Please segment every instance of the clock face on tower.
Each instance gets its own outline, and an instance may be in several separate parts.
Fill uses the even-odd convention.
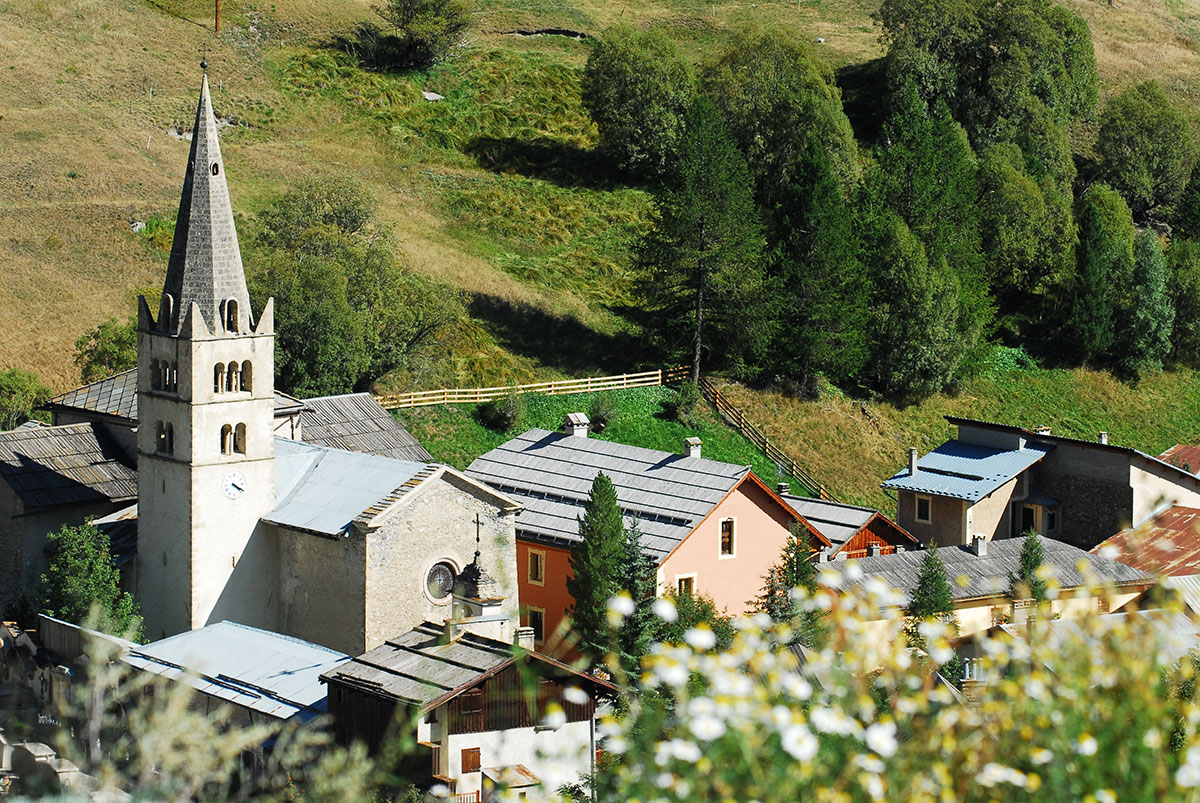
[[[246,479],[243,473],[237,470],[228,472],[224,477],[223,482],[223,490],[225,495],[231,499],[237,499],[245,492],[246,486]]]

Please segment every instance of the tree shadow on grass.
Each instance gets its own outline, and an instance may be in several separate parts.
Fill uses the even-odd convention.
[[[631,332],[608,334],[594,331],[572,316],[557,315],[529,304],[511,302],[491,295],[474,294],[469,305],[470,314],[483,322],[499,344],[510,351],[571,374],[611,374],[635,372],[654,362],[655,354],[644,337]]]
[[[597,151],[546,137],[528,140],[511,137],[480,137],[469,142],[464,149],[484,169],[498,173],[512,173],[548,181],[563,187],[576,187],[605,190],[639,185],[613,168],[612,162]]]

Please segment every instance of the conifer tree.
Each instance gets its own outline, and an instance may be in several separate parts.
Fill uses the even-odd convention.
[[[1200,238],[1200,169],[1193,169],[1183,190],[1175,210],[1173,234],[1177,237],[1192,239]]]
[[[790,624],[793,628],[792,643],[800,643],[812,648],[819,648],[825,639],[824,612],[800,604],[792,595],[793,589],[805,589],[810,599],[817,591],[816,569],[813,560],[814,549],[812,535],[797,522],[793,522],[783,549],[780,562],[772,566],[765,577],[762,592],[753,602],[754,609],[769,614],[773,622]]]
[[[1094,362],[1108,353],[1114,342],[1115,332],[1115,314],[1128,287],[1132,270],[1134,230],[1128,206],[1115,191],[1103,184],[1097,183],[1088,188],[1080,200],[1077,215],[1079,229],[1078,264],[1075,289],[1064,336],[1080,362]]]
[[[1172,242],[1168,260],[1170,267],[1169,290],[1175,315],[1172,336],[1172,360],[1192,367],[1200,365],[1200,241],[1177,239]]]
[[[634,520],[624,531],[624,551],[620,583],[621,589],[627,592],[635,604],[634,612],[625,619],[618,634],[619,656],[627,672],[637,673],[640,668],[641,661],[652,643],[657,639],[661,622],[653,610],[653,605],[656,598],[656,563],[642,550],[640,530]]]
[[[569,563],[572,573],[565,583],[573,601],[567,611],[580,653],[594,658],[604,655],[613,645],[607,618],[608,603],[621,589],[621,579],[627,555],[626,536],[614,486],[610,478],[602,472],[594,478],[584,516],[579,521],[580,542],[570,552]]]
[[[1159,371],[1170,349],[1175,312],[1168,290],[1168,272],[1165,258],[1156,232],[1148,228],[1138,234],[1134,243],[1134,260],[1131,292],[1120,319],[1124,331],[1118,333],[1117,367],[1127,376],[1136,377],[1143,371]]]
[[[687,341],[693,382],[698,381],[703,353],[714,352],[735,366],[761,349],[766,328],[760,296],[763,285],[763,232],[753,200],[749,171],[713,103],[701,96],[690,107],[672,179],[655,197],[656,223],[641,248],[640,261],[645,269],[643,288],[672,346],[681,354]]]
[[[915,648],[927,650],[927,646],[919,628],[922,622],[931,621],[941,622],[949,627],[952,635],[957,635],[958,631],[953,595],[944,565],[939,555],[936,541],[931,541],[922,560],[917,582],[912,593],[906,613],[904,631],[908,645]],[[956,654],[942,669],[949,679],[957,683],[962,676],[961,660]]]
[[[139,609],[129,592],[121,590],[119,572],[111,555],[109,537],[91,523],[75,527],[67,525],[48,536],[53,549],[47,572],[41,576],[40,595],[40,609],[47,614],[80,625],[88,623],[92,607],[97,606],[101,619],[94,625],[107,632],[123,636],[138,623]]]
[[[1038,576],[1038,570],[1044,562],[1044,553],[1040,537],[1035,530],[1030,529],[1024,535],[1024,540],[1019,558],[1018,572],[1014,574],[1010,572],[1008,596],[1014,600],[1032,599],[1035,603],[1039,604],[1049,601],[1046,593],[1047,585],[1046,580]]]

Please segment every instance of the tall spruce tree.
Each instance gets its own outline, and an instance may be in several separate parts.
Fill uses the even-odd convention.
[[[579,521],[580,543],[570,552],[569,563],[572,573],[565,583],[573,601],[567,611],[580,653],[595,659],[606,654],[614,645],[607,617],[608,603],[622,588],[621,579],[626,568],[628,546],[621,512],[613,483],[607,475],[600,471],[593,481],[584,515]]]
[[[1076,218],[1079,226],[1078,264],[1076,282],[1064,337],[1080,362],[1094,362],[1109,353],[1115,338],[1115,317],[1129,286],[1132,269],[1134,230],[1129,209],[1120,195],[1106,185],[1099,183],[1091,185],[1081,198]]]
[[[1177,239],[1172,243],[1168,258],[1170,269],[1169,290],[1175,314],[1173,327],[1171,356],[1173,361],[1194,367],[1200,365],[1200,241]]]
[[[958,627],[952,592],[944,565],[939,555],[936,541],[931,541],[923,558],[916,583],[906,613],[904,632],[908,646],[927,651],[929,647],[920,631],[920,623],[930,621],[939,622],[949,627],[951,636],[957,635]],[[941,667],[941,672],[952,682],[958,683],[962,677],[963,669],[961,658],[956,654]]]
[[[626,618],[618,634],[617,642],[620,660],[628,673],[635,674],[640,670],[641,661],[652,643],[658,638],[661,622],[653,609],[657,589],[656,576],[657,565],[643,550],[641,544],[641,531],[633,520],[624,532],[623,564],[619,579],[621,589],[629,594],[635,605],[634,613]]]
[[[791,643],[799,643],[811,648],[819,648],[824,642],[826,634],[823,612],[799,603],[792,594],[793,589],[804,589],[811,600],[817,589],[816,568],[813,561],[815,547],[811,533],[794,521],[781,554],[781,561],[768,569],[761,594],[751,603],[754,609],[768,614],[773,622],[790,624],[793,629]]]
[[[1031,599],[1038,604],[1047,602],[1047,581],[1038,576],[1038,571],[1044,562],[1044,552],[1039,534],[1031,529],[1025,533],[1019,560],[1018,570],[1015,574],[1010,572],[1008,595],[1010,599],[1017,600]]]
[[[707,352],[727,365],[741,366],[765,345],[766,324],[761,297],[764,276],[762,227],[754,204],[749,172],[713,102],[701,96],[690,106],[673,176],[655,196],[655,223],[638,256],[645,272],[642,286],[673,350],[680,354],[686,341],[693,382],[698,381],[702,359]]]
[[[1127,305],[1121,312],[1119,319],[1121,326],[1114,349],[1118,369],[1127,376],[1137,377],[1143,372],[1159,371],[1170,350],[1175,311],[1168,289],[1168,272],[1165,258],[1156,232],[1146,228],[1136,236],[1134,244],[1134,261],[1131,291],[1127,298]]]

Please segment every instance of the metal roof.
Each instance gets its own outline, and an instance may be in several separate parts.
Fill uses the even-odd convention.
[[[1200,627],[1181,612],[1155,609],[1114,613],[1083,619],[1060,619],[1038,620],[1035,637],[1053,642],[1082,641],[1090,645],[1095,644],[1108,633],[1118,628],[1132,628],[1147,624],[1154,629],[1158,648],[1172,664],[1200,645]],[[1026,625],[1009,623],[1000,626],[1002,630],[1015,638],[1026,639],[1028,631]]]
[[[0,477],[9,484],[27,509],[59,505],[125,501],[137,498],[137,472],[128,462],[126,454],[104,431],[101,425],[89,422],[49,427],[25,428],[0,433]]]
[[[1193,614],[1200,616],[1200,575],[1175,575],[1162,578],[1161,585],[1176,592],[1187,607]]]
[[[960,601],[1004,594],[1009,588],[1009,575],[1019,572],[1019,558],[1024,538],[989,541],[985,557],[976,555],[964,546],[939,547],[938,554],[945,567],[954,599]],[[1152,575],[1119,562],[1090,553],[1064,542],[1042,538],[1044,558],[1062,590],[1085,586],[1090,582],[1118,585],[1131,584],[1152,585],[1155,579]],[[876,577],[907,597],[915,587],[925,555],[925,549],[822,564],[822,570],[828,569],[841,574],[848,588],[861,588],[868,577]],[[855,563],[862,573],[859,579],[852,579],[847,569]],[[1081,563],[1086,565],[1089,577],[1082,574],[1079,567]]]
[[[1156,458],[1194,474],[1200,475],[1200,446],[1194,445],[1180,445],[1171,447]]]
[[[1160,513],[1139,527],[1126,529],[1102,542],[1091,550],[1095,554],[1108,555],[1128,565],[1158,575],[1190,575],[1200,573],[1200,509],[1180,506],[1174,506]]]
[[[578,541],[578,517],[582,515],[595,476],[602,470],[613,482],[621,508],[628,517],[636,517],[646,552],[661,561],[696,525],[750,473],[750,467],[533,428],[474,460],[466,473],[514,497],[526,508],[517,516],[517,530],[523,537]]]
[[[791,508],[829,539],[834,546],[841,546],[862,530],[877,512],[872,509],[819,499],[785,494],[781,496]]]
[[[137,369],[134,368],[71,390],[51,398],[45,405],[51,409],[58,408],[124,418],[132,427],[138,422],[137,381]],[[303,410],[303,402],[277,390],[274,394],[276,417],[291,415]]]
[[[277,525],[330,535],[340,535],[348,531],[357,517],[394,493],[428,467],[425,463],[404,461],[277,438],[275,444],[276,508],[262,520]]]
[[[429,452],[386,410],[368,393],[349,394],[305,399],[300,417],[304,442],[410,461],[429,462],[433,460]]]
[[[580,673],[540,653],[525,651],[505,643],[463,630],[453,641],[446,641],[444,627],[427,622],[324,674],[321,680],[342,683],[366,689],[371,693],[427,709],[441,705],[456,692],[471,686],[485,674],[496,672],[520,656],[548,665],[559,673],[571,675],[592,686],[612,690],[612,685],[598,678]]]
[[[974,503],[984,498],[1043,458],[1055,445],[1044,443],[1030,443],[1019,449],[1005,450],[970,443],[954,439],[946,442],[918,460],[918,471],[911,475],[907,466],[882,483],[881,487],[891,490],[914,492],[961,499]]]
[[[186,632],[140,647],[134,647],[121,659],[131,666],[175,680],[182,680],[201,693],[280,719],[300,718],[307,719],[325,711],[327,692],[319,677],[350,660],[348,655],[288,636],[227,621],[222,621],[196,630]]]
[[[137,548],[138,504],[135,503],[104,517],[94,519],[93,524],[109,537],[111,554],[116,565],[123,565],[136,556]]]

